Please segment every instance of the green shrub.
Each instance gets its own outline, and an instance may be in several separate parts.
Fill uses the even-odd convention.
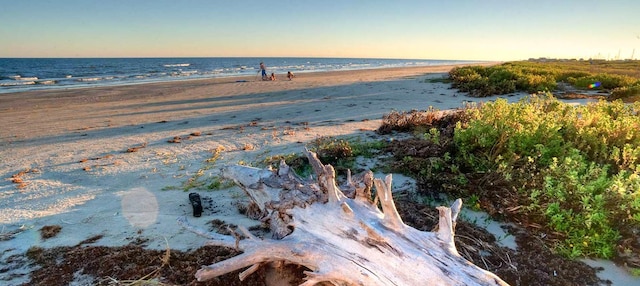
[[[640,96],[640,83],[636,83],[635,85],[626,87],[619,87],[614,89],[611,93],[610,99],[612,100],[621,99]]]
[[[486,67],[476,66],[457,67],[448,72],[453,87],[476,97],[480,97],[510,93],[520,91],[531,93],[556,91],[559,82],[565,82],[579,89],[598,89],[611,90],[618,89],[615,98],[624,98],[637,95],[639,88],[630,88],[640,85],[640,61],[610,63],[597,61],[549,62],[537,62],[522,61],[518,62],[510,62],[495,66]]]
[[[570,107],[552,99],[533,96],[517,103],[509,104],[505,99],[499,99],[494,102],[484,104],[480,108],[468,111],[472,119],[464,128],[460,125],[456,130],[454,137],[461,159],[466,163],[482,171],[495,170],[499,164],[506,164],[511,166],[523,158],[538,158],[542,164],[549,162],[552,157],[560,156],[563,151],[564,143],[560,132],[557,132],[563,127],[556,117],[545,116],[552,113],[565,117],[571,114]],[[544,143],[544,149],[539,145]]]
[[[355,160],[357,156],[367,157],[371,157],[385,148],[386,144],[385,142],[381,142],[365,141],[358,139],[347,140],[343,139],[339,139],[332,137],[320,137],[311,142],[309,149],[315,152],[320,160],[324,164],[330,164],[338,171],[346,171],[346,169],[351,169],[352,171],[356,171]]]
[[[566,236],[565,240],[559,243],[558,248],[560,252],[570,257],[591,256],[609,258],[613,257],[615,244],[620,237],[612,222],[614,218],[606,207],[608,201],[611,201],[613,193],[607,193],[612,183],[611,178],[608,174],[607,166],[600,166],[592,162],[588,162],[585,157],[581,155],[579,150],[573,149],[563,160],[555,159],[544,172],[544,187],[541,191],[535,206],[539,207],[538,211],[544,212],[552,230]]]
[[[572,81],[570,79],[576,80],[574,79],[579,78],[590,76],[590,73],[586,72],[578,71],[567,71],[560,73],[556,78],[556,80],[564,82],[568,82]]]
[[[350,145],[350,143],[344,140],[331,137],[319,137],[312,142],[312,146],[311,150],[315,152],[320,160],[325,164],[329,164],[336,165],[338,159],[347,158],[353,157],[353,151]]]
[[[304,178],[309,177],[313,172],[311,165],[309,163],[307,158],[301,154],[295,153],[288,154],[282,155],[277,155],[266,157],[263,161],[258,164],[258,166],[263,167],[270,166],[274,168],[278,168],[280,163],[282,160],[298,175]]]
[[[554,77],[550,75],[529,74],[525,74],[517,79],[516,84],[517,89],[521,91],[525,91],[531,93],[546,91],[552,91],[556,89],[557,85],[556,81]]]
[[[596,74],[598,75],[585,76],[577,78],[573,84],[576,88],[585,89],[607,89],[609,90],[622,87],[629,86],[637,80],[628,76],[621,75],[601,74]],[[595,83],[601,83],[596,87],[592,87],[590,86]]]
[[[461,167],[473,170],[479,174],[498,174],[505,180],[518,187],[519,202],[527,207],[522,210],[529,212],[528,217],[538,218],[540,224],[562,237],[556,248],[559,252],[571,257],[590,256],[609,258],[614,255],[616,242],[623,234],[628,236],[640,230],[640,136],[640,103],[626,104],[619,102],[601,102],[575,107],[561,102],[548,94],[544,96],[531,96],[513,104],[501,99],[465,110],[468,121],[457,123],[454,135],[455,149],[455,160]]]

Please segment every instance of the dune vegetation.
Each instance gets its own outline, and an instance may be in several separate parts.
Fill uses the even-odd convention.
[[[468,66],[455,68],[450,71],[449,76],[453,87],[477,97],[506,94],[520,91],[532,93],[541,92],[551,92],[565,89],[569,86],[579,91],[599,91],[607,96],[609,100],[621,99],[626,102],[640,100],[640,61],[614,61],[593,60],[589,61],[525,61],[509,62],[493,66]]]
[[[394,155],[393,169],[416,178],[420,192],[426,195],[436,193],[465,198],[470,207],[484,210],[498,219],[519,223],[545,240],[555,251],[570,258],[583,257],[596,257],[620,260],[631,268],[640,268],[640,246],[637,238],[640,231],[640,124],[640,102],[625,104],[621,101],[610,102],[602,100],[596,103],[574,106],[560,101],[548,93],[528,97],[516,103],[509,103],[503,99],[471,106],[438,120],[433,111],[394,113],[387,115],[379,131],[386,133],[397,131],[413,133],[414,138],[404,142],[395,142],[388,148]]]
[[[353,159],[363,154],[351,150],[378,150],[390,153],[384,172],[400,172],[417,180],[419,194],[435,198],[444,193],[451,198],[462,197],[469,207],[487,212],[499,220],[517,223],[538,234],[557,252],[569,258],[590,257],[623,260],[632,268],[640,268],[640,246],[636,238],[640,232],[640,125],[640,103],[626,104],[620,101],[605,101],[577,106],[562,102],[548,93],[529,96],[518,102],[510,103],[503,99],[467,107],[442,117],[437,110],[396,112],[385,115],[378,133],[387,134],[398,132],[413,134],[409,139],[380,142],[364,146],[361,142],[325,138],[312,144],[311,148],[333,164],[354,170]],[[296,163],[297,156],[292,156],[288,161],[298,169],[301,162]]]

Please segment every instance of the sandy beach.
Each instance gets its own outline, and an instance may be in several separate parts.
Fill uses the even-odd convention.
[[[470,101],[488,101],[496,98],[470,98],[442,83],[430,83],[427,79],[444,77],[453,66],[425,67],[300,74],[290,82],[282,75],[278,81],[257,81],[253,78],[216,79],[19,93],[0,95],[0,175],[0,245],[2,259],[23,253],[32,246],[49,247],[75,245],[89,238],[100,236],[92,245],[119,246],[142,240],[148,248],[187,250],[202,246],[204,239],[182,229],[175,219],[186,215],[195,226],[203,226],[214,218],[251,228],[258,223],[240,214],[235,204],[244,198],[242,191],[236,187],[219,190],[190,189],[203,197],[205,210],[201,218],[193,217],[187,194],[182,187],[194,178],[206,182],[218,177],[220,167],[226,164],[256,164],[272,155],[300,153],[309,142],[322,136],[345,136],[349,138],[379,138],[374,131],[380,126],[382,115],[394,110],[455,109]],[[17,267],[0,276],[12,286],[23,282],[29,270],[26,266]],[[44,240],[39,233],[43,226],[61,225],[60,233]],[[393,184],[411,184],[400,177]],[[508,97],[514,101],[521,96]]]
[[[640,286],[640,237],[637,168],[636,104],[640,99],[640,1],[595,2],[580,6],[573,1],[473,1],[460,6],[456,2],[403,1],[327,4],[315,1],[225,1],[128,1],[124,6],[108,1],[58,1],[8,1],[0,10],[0,272],[0,286],[188,286],[383,285],[500,284],[535,286],[577,285]],[[365,193],[353,183],[364,179]]]

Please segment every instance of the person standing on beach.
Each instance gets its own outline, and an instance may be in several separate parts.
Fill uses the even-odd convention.
[[[260,67],[262,75],[262,79],[264,80],[268,79],[267,78],[266,68],[263,62],[260,62]]]

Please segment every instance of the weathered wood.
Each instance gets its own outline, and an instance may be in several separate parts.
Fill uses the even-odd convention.
[[[305,285],[314,285],[322,282],[337,285],[508,285],[497,276],[474,265],[459,255],[454,244],[455,221],[462,205],[460,198],[450,207],[437,207],[440,214],[437,232],[422,232],[404,224],[396,209],[391,190],[392,175],[387,175],[384,180],[374,179],[371,171],[357,177],[349,174],[343,191],[337,186],[333,166],[321,164],[314,152],[305,151],[316,174],[316,182],[307,182],[295,175],[283,162],[277,171],[259,169],[243,166],[228,166],[223,171],[223,175],[234,180],[260,208],[263,213],[263,219],[271,224],[272,239],[258,239],[243,229],[244,239],[205,232],[192,226],[183,218],[178,221],[186,228],[209,239],[208,244],[235,248],[243,251],[241,255],[207,266],[203,266],[195,275],[199,281],[205,281],[229,272],[247,268],[238,276],[241,280],[266,264],[283,262],[296,264],[308,268]],[[374,185],[382,211],[370,196]]]

